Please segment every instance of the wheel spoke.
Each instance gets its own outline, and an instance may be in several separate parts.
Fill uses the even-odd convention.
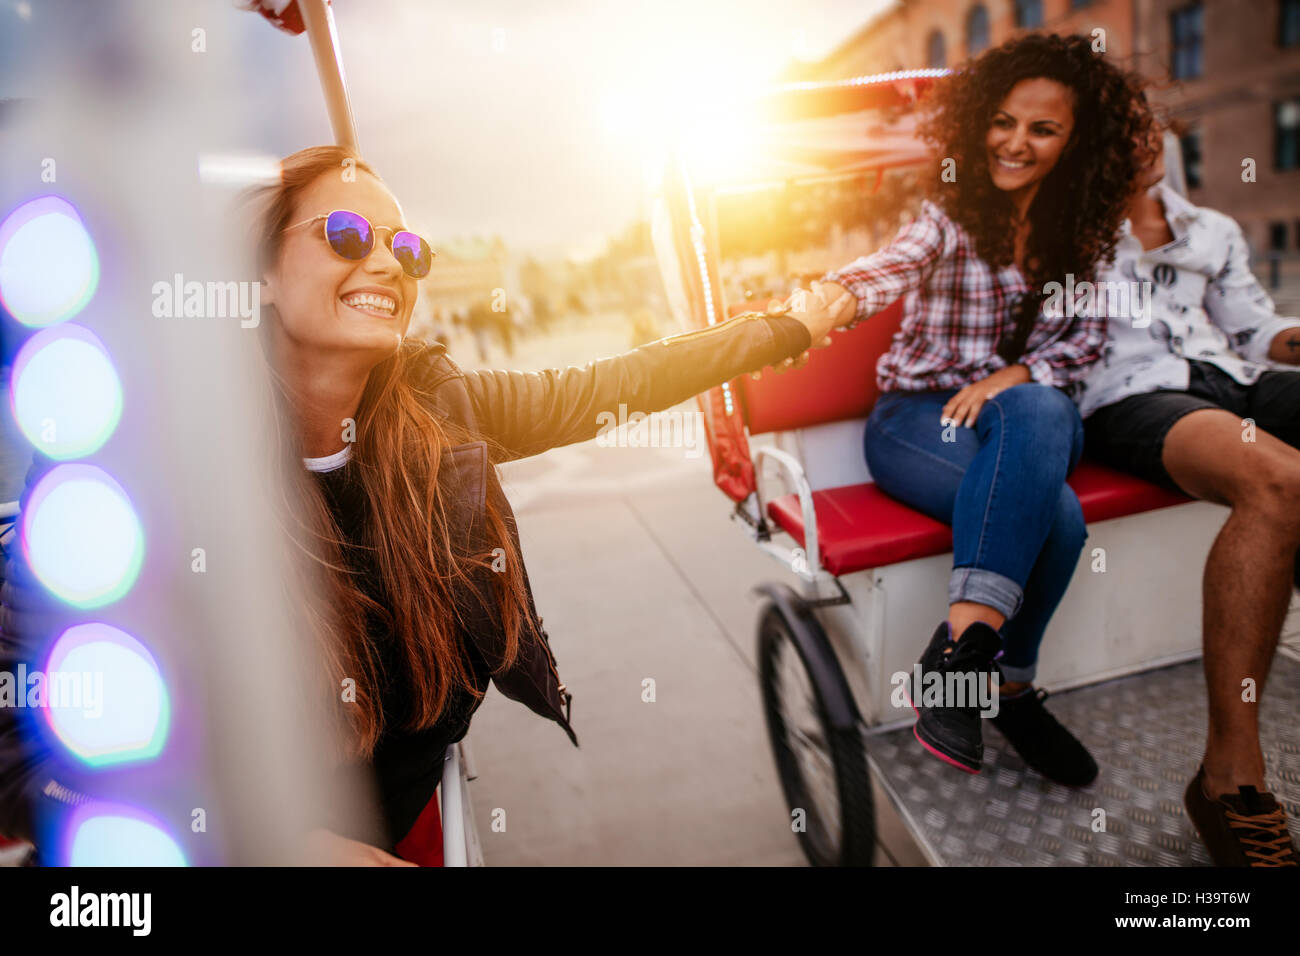
[[[777,689],[781,714],[800,775],[804,778],[806,792],[818,822],[837,851],[841,838],[841,825],[835,767],[812,683],[797,653],[787,644],[781,650],[777,671],[779,685]],[[800,713],[791,713],[797,707]]]

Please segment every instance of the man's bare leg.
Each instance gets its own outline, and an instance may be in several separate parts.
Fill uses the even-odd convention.
[[[1265,791],[1264,762],[1259,740],[1258,707],[1292,594],[1294,557],[1300,542],[1300,451],[1257,429],[1254,442],[1244,441],[1241,419],[1228,411],[1205,409],[1185,415],[1170,429],[1163,450],[1163,464],[1177,483],[1193,496],[1230,506],[1233,511],[1216,539],[1205,564],[1203,586],[1203,647],[1209,706],[1204,788],[1211,799],[1246,785]],[[1254,680],[1255,700],[1243,702],[1244,680]]]

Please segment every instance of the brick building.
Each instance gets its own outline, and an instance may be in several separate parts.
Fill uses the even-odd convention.
[[[1300,0],[1139,0],[1137,7],[1137,47],[1146,52],[1144,72],[1175,81],[1171,88],[1154,91],[1152,96],[1191,128],[1183,143],[1192,201],[1227,212],[1240,222],[1257,255],[1274,250],[1293,258],[1300,246]],[[1253,160],[1255,182],[1243,181],[1243,162]]]
[[[826,79],[929,66],[951,67],[1019,32],[1036,29],[1090,35],[1094,29],[1105,29],[1106,52],[1141,71],[1156,83],[1149,95],[1188,127],[1183,142],[1192,201],[1224,211],[1240,222],[1257,256],[1274,250],[1293,260],[1300,249],[1300,0],[899,0],[853,34],[822,61],[801,72],[800,79]],[[1253,160],[1255,182],[1243,182],[1243,160]]]
[[[1089,33],[1097,27],[1106,30],[1106,51],[1122,57],[1130,56],[1137,21],[1135,7],[1142,0],[899,0],[861,28],[815,67],[815,76],[830,78],[926,67],[952,67],[1019,32],[1036,28],[1061,33]]]

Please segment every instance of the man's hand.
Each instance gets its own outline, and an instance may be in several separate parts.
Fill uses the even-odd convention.
[[[1278,362],[1295,365],[1300,364],[1300,329],[1288,328],[1276,334],[1270,345],[1268,358]]]
[[[1013,365],[993,373],[989,376],[962,389],[946,403],[941,413],[941,424],[946,424],[950,421],[958,425],[973,428],[984,403],[1002,391],[1015,385],[1031,382],[1031,374],[1025,365]]]
[[[307,834],[306,845],[307,857],[311,866],[417,866],[417,864],[399,858],[368,844],[342,837],[326,829],[316,829]]]
[[[305,30],[301,13],[295,0],[237,0],[237,6],[260,13],[278,28],[294,35],[302,34]]]

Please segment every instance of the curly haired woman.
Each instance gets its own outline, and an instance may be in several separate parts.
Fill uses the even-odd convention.
[[[1138,80],[1107,63],[1082,36],[1029,35],[1008,41],[938,82],[926,99],[922,135],[937,149],[930,196],[918,217],[885,248],[825,277],[825,299],[851,292],[842,319],[864,320],[902,296],[903,326],[876,369],[882,394],[866,424],[865,453],[873,478],[886,493],[954,527],[954,562],[948,589],[949,611],[921,657],[921,671],[972,682],[1003,679],[994,722],[1031,767],[1055,781],[1081,787],[1096,778],[1097,766],[1083,745],[1050,715],[1032,686],[1040,641],[1075,569],[1087,533],[1079,502],[1065,481],[1083,450],[1083,426],[1066,391],[1099,356],[1105,337],[1105,320],[1088,316],[1053,317],[1040,309],[1045,285],[1071,274],[1080,282],[1111,256],[1151,123]],[[917,739],[934,754],[967,772],[980,772],[983,756],[981,709],[975,699],[935,699],[910,686]]]

